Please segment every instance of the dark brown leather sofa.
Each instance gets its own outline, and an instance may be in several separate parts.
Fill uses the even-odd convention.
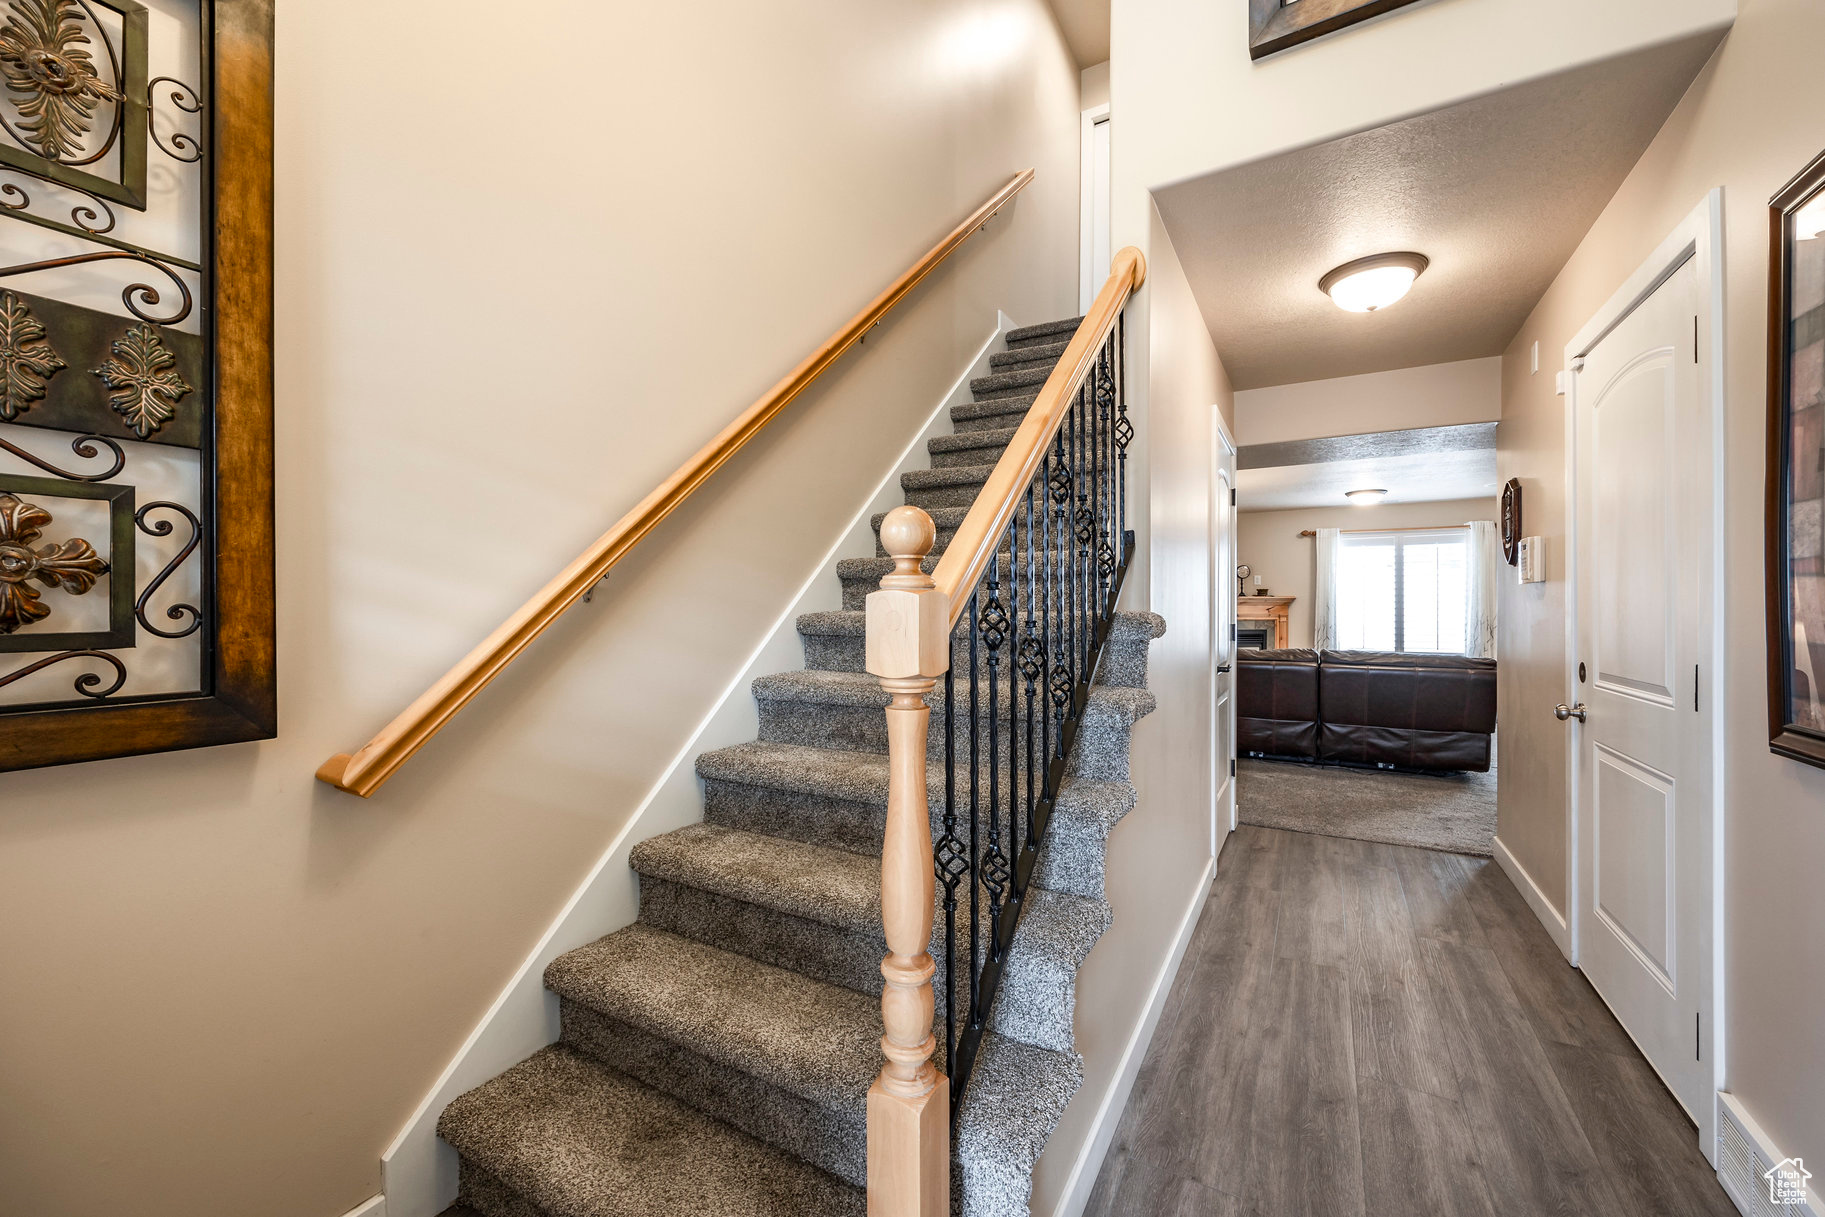
[[[1496,726],[1496,662],[1460,656],[1299,650],[1242,651],[1237,654],[1238,749],[1243,754],[1354,765],[1428,771],[1488,771],[1491,759],[1491,738]]]

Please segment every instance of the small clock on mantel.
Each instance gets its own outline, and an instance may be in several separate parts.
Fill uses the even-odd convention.
[[[1512,566],[1518,565],[1520,544],[1523,533],[1522,506],[1522,488],[1519,479],[1510,479],[1505,485],[1502,493],[1501,506],[1502,545],[1505,561]]]

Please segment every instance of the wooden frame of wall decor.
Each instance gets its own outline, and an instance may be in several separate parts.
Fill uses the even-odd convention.
[[[200,497],[195,515],[204,595],[190,611],[206,623],[198,691],[0,709],[0,772],[272,738],[277,732],[276,651],[274,598],[273,293],[273,84],[274,0],[199,0],[201,78],[196,89],[167,80],[158,100],[167,115],[203,115],[207,125],[198,139],[163,132],[168,155],[207,174],[202,205],[208,240],[196,269],[201,287],[194,300],[210,365],[184,401],[207,404],[201,432]],[[104,251],[88,259],[129,259],[134,267],[156,265],[145,255]],[[141,630],[158,582],[140,592]],[[169,538],[173,529],[143,521],[143,535]],[[141,306],[160,302],[155,293],[134,297]]]
[[[1418,1],[1414,0],[1249,0],[1250,56],[1255,60],[1318,38]]]
[[[1825,209],[1825,156],[1823,152],[1770,201],[1768,409],[1765,552],[1770,750],[1777,754],[1825,769],[1825,715],[1822,711],[1825,643],[1825,546],[1820,537],[1820,504],[1825,497],[1825,301],[1795,313],[1797,223],[1803,210],[1816,222],[1825,221],[1813,208]],[[1811,230],[1805,276],[1815,298],[1825,275],[1825,229]],[[1798,675],[1809,683],[1803,713],[1797,712]],[[1804,505],[1806,527],[1795,529],[1796,506]],[[1797,604],[1802,583],[1807,588],[1809,605]],[[1806,638],[1806,656],[1797,655],[1799,639]],[[1806,629],[1808,621],[1821,636],[1814,639]]]

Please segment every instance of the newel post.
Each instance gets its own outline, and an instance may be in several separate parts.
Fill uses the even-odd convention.
[[[868,598],[866,608],[866,666],[892,698],[887,715],[890,781],[882,865],[882,916],[889,953],[881,965],[886,983],[882,998],[884,1068],[868,1093],[868,1211],[871,1217],[947,1217],[950,1209],[949,1160],[949,1082],[934,1066],[934,962],[928,950],[934,923],[935,880],[926,773],[929,710],[925,699],[950,663],[948,601],[920,567],[936,541],[934,523],[923,510],[905,505],[889,513],[879,533],[896,568]]]

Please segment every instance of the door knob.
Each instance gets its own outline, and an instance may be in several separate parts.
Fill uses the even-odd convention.
[[[1562,703],[1556,706],[1554,712],[1557,719],[1563,722],[1575,718],[1582,723],[1587,722],[1587,707],[1581,702],[1573,706],[1568,706]]]

